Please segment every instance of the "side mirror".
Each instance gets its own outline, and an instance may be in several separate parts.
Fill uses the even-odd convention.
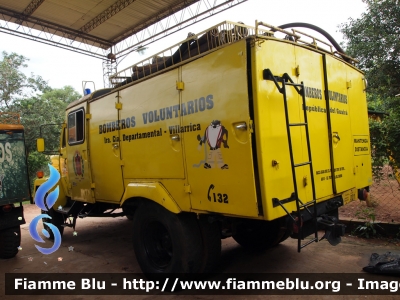
[[[45,150],[45,143],[44,138],[39,138],[36,140],[37,146],[37,151],[40,152],[44,152]]]

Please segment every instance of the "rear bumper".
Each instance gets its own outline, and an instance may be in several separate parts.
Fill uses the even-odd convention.
[[[338,223],[338,208],[344,205],[344,202],[342,196],[338,196],[331,199],[317,204],[316,207],[316,220],[318,224],[318,230],[326,230],[330,227],[325,224],[329,223],[323,220],[334,219],[337,226],[333,226],[335,227],[339,226],[340,232],[344,229],[341,224]],[[301,211],[301,230],[293,230],[291,236],[293,238],[298,238],[299,232],[301,232],[301,239],[315,233],[314,212],[314,207],[310,206],[308,209],[310,213],[305,209]],[[286,220],[288,228],[294,228],[298,227],[294,223],[290,216],[286,216]]]

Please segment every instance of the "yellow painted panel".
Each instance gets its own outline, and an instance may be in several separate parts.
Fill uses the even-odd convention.
[[[168,210],[174,213],[180,213],[181,210],[175,201],[165,188],[160,182],[131,182],[127,184],[125,192],[122,198],[122,203],[129,198],[138,197],[152,200],[164,207]]]
[[[355,170],[353,154],[352,120],[351,120],[349,100],[347,80],[347,71],[350,67],[340,61],[329,56],[326,57],[329,94],[330,114],[332,133],[332,139],[333,155],[335,174],[336,192],[339,193],[350,189],[355,186]]]
[[[60,138],[60,154],[59,158],[60,176],[61,174],[60,183],[60,188],[64,189],[64,194],[69,197],[71,197],[71,187],[70,180],[68,172],[67,145],[66,141],[67,137],[66,138],[67,130],[66,123],[63,123]],[[65,202],[63,205],[64,206]]]
[[[325,89],[324,76],[323,59],[322,54],[300,47],[296,47],[296,62],[301,71],[298,77],[298,83],[302,82],[305,86],[306,104],[310,142],[311,146],[313,168],[316,193],[316,199],[328,196],[333,194],[331,174],[331,164],[329,144],[329,133],[327,115],[327,107],[324,93]],[[308,193],[308,199],[311,200],[312,194]],[[306,146],[302,153],[306,153],[307,149]],[[309,168],[304,170],[309,172]],[[306,176],[310,176],[308,172]],[[302,142],[305,145],[306,141]]]
[[[120,147],[118,128],[118,111],[115,107],[115,104],[118,100],[117,93],[113,93],[90,103],[90,111],[92,118],[87,122],[90,122],[90,153],[92,164],[93,181],[95,185],[94,192],[96,200],[104,200],[108,202],[114,202],[119,203],[124,190],[121,166]]]
[[[82,104],[67,111],[67,119],[69,123],[69,114],[83,109],[83,142],[75,144],[69,144],[70,139],[76,137],[76,131],[67,129],[67,171],[69,175],[69,180],[71,184],[71,199],[92,203],[96,200],[92,197],[91,188],[92,179],[91,176],[91,171],[90,167],[91,163],[88,153],[88,144],[89,134],[87,130],[87,123],[84,117],[87,112],[87,102],[83,102]]]
[[[182,93],[182,106],[186,106],[186,112],[182,114],[182,126],[188,127],[184,134],[184,145],[185,149],[188,179],[191,189],[190,199],[193,209],[242,216],[257,217],[258,213],[253,165],[251,131],[249,127],[250,122],[246,59],[246,44],[244,40],[219,50],[186,65],[182,66],[182,80],[186,86]]]
[[[175,130],[180,127],[180,119],[179,92],[176,88],[176,82],[178,79],[178,69],[164,73],[122,90],[120,93],[120,102],[124,105],[120,111],[121,129],[123,121],[126,127],[120,130],[121,147],[124,166],[124,178],[184,178],[183,158],[182,149],[182,133]]]
[[[160,181],[163,186],[171,195],[171,196],[177,204],[181,210],[187,212],[191,211],[190,195],[185,189],[188,185],[186,181],[186,179],[162,179]],[[191,186],[188,187],[191,188]]]
[[[351,128],[353,135],[353,146],[354,162],[356,173],[356,188],[363,188],[372,184],[371,150],[370,144],[369,127],[368,118],[366,117],[368,113],[365,88],[365,83],[363,80],[363,74],[357,70],[349,67],[347,71],[347,80],[351,82],[351,88],[348,89],[348,100],[350,108]]]
[[[268,69],[276,76],[282,76],[285,72],[294,79],[296,66],[294,45],[272,41],[266,41],[252,48],[252,66],[255,125],[258,167],[260,179],[260,187],[263,203],[264,215],[266,219],[271,220],[286,214],[282,207],[273,207],[273,197],[281,200],[289,198],[294,191],[288,140],[286,127],[283,96],[272,81],[263,79],[263,70]],[[302,122],[301,99],[293,87],[287,87],[286,91],[289,111],[289,122],[294,123]],[[291,132],[295,163],[304,162],[305,158],[303,137],[304,128],[292,127]],[[296,168],[296,178],[299,196],[303,200],[307,199],[306,190],[303,186],[304,171],[308,166]],[[292,211],[296,209],[295,201],[285,204],[287,210]],[[273,161],[279,163],[274,165]]]

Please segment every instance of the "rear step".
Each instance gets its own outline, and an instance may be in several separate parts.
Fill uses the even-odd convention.
[[[73,200],[72,206],[58,207],[57,212],[64,215],[64,224],[60,225],[63,227],[70,227],[74,229],[75,231],[76,221],[77,217],[81,210],[84,208],[85,204],[84,202],[74,201]],[[72,222],[69,217],[73,218]]]

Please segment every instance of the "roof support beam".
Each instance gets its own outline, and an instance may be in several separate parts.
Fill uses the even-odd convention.
[[[29,4],[20,15],[21,16],[20,18],[16,23],[20,25],[29,17],[30,17],[35,10],[45,1],[43,0],[32,0]]]
[[[100,25],[131,4],[137,0],[118,0],[118,1],[109,7],[93,19],[80,28],[79,31],[87,33],[91,31]]]
[[[200,1],[200,5],[203,0],[183,0],[185,1],[181,2],[174,6],[170,7],[159,13],[151,18],[150,18],[138,26],[135,26],[134,29],[129,30],[118,37],[118,40],[114,40],[115,44],[130,36],[139,32],[160,21],[164,19],[165,18],[169,18],[173,15],[180,11],[184,14],[184,12],[188,6],[195,4],[195,3]],[[214,1],[214,5],[217,2],[219,1]],[[227,1],[231,1],[233,0],[229,0]]]
[[[30,0],[29,5],[21,12],[5,8],[0,6],[0,32],[25,38],[95,57],[106,61],[110,52],[116,55],[118,62],[131,52],[136,50],[140,46],[145,46],[155,41],[163,38],[186,27],[248,0],[175,0],[171,6],[167,6],[142,22],[111,39],[103,39],[89,33],[95,28],[137,0],[114,0],[114,4],[105,10],[97,17],[91,20],[79,30],[35,17],[35,11],[42,5],[46,4],[45,0]]]
[[[22,13],[24,16],[28,16],[32,15],[32,13],[45,1],[43,0],[32,0],[31,2],[25,9]]]
[[[136,27],[118,36],[118,39],[113,39],[114,49],[114,53],[118,59],[136,50],[138,46],[145,46],[182,29],[216,14],[247,1],[247,0],[186,0],[181,3],[162,12]]]
[[[83,33],[49,22],[38,19],[32,16],[23,18],[25,17],[17,12],[0,7],[0,32],[26,38],[32,40],[51,45],[70,50],[84,54],[102,59],[106,58],[107,53],[104,49],[109,49],[112,45],[111,43],[105,40]]]

